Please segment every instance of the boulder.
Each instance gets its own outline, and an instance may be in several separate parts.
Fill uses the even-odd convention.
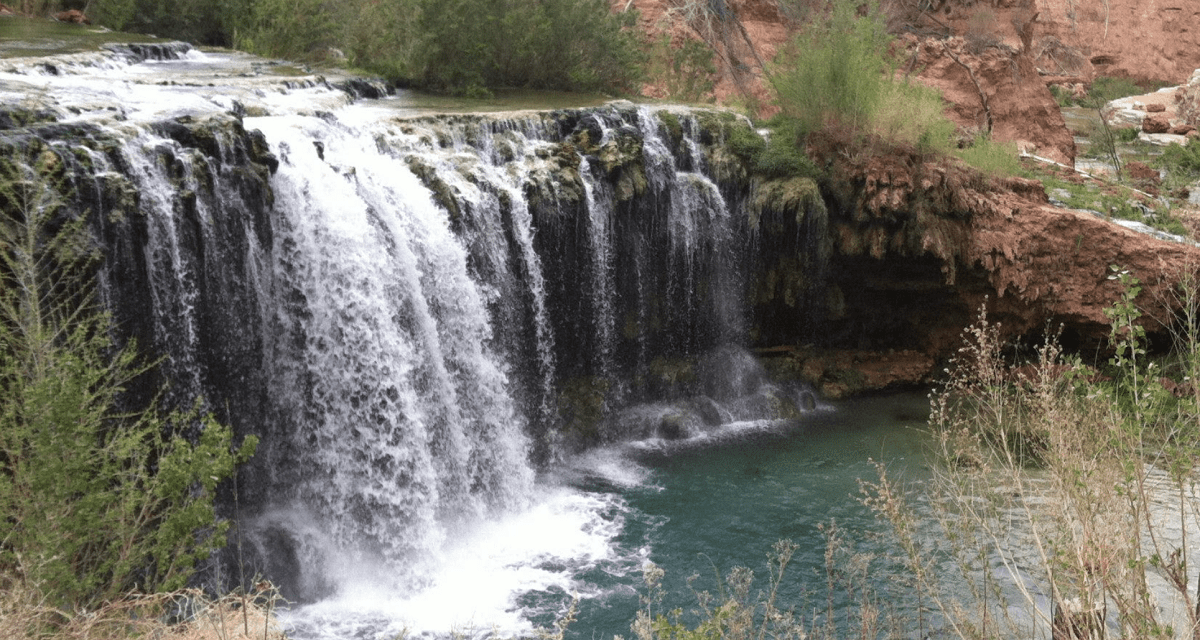
[[[1152,134],[1157,134],[1168,133],[1172,127],[1168,116],[1162,113],[1147,115],[1142,121],[1142,130],[1147,133]]]
[[[1196,127],[1189,124],[1179,124],[1172,127],[1169,133],[1175,135],[1181,135],[1186,136],[1197,131]]]
[[[1149,113],[1161,113],[1166,111],[1166,105],[1159,103],[1150,103],[1145,105],[1144,110]]]

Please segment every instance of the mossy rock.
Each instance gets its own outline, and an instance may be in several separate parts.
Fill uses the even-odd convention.
[[[524,187],[524,191],[532,209],[543,214],[565,213],[564,206],[569,207],[576,205],[584,200],[585,192],[580,169],[581,159],[575,145],[568,141],[548,147],[539,147],[533,156],[526,161],[531,167]]]
[[[655,114],[664,127],[669,137],[676,146],[682,141],[683,133],[683,129],[678,115],[670,111],[664,110],[660,110]]]
[[[760,270],[756,273],[750,289],[750,297],[754,304],[765,305],[780,301],[789,308],[796,308],[802,303],[805,293],[809,291],[811,284],[805,268],[807,262],[802,256],[794,255],[781,256],[770,266]]]
[[[108,216],[110,221],[119,222],[123,220],[129,215],[139,212],[139,193],[135,185],[125,176],[114,173],[107,173],[102,176],[103,193],[108,205]]]
[[[439,177],[433,167],[432,167],[416,156],[410,156],[405,159],[406,164],[413,173],[432,193],[434,201],[448,211],[451,221],[458,221],[462,214],[457,198],[456,190]]]
[[[789,218],[798,226],[803,223],[806,217],[813,213],[825,216],[826,210],[818,185],[813,179],[806,177],[795,177],[787,179],[779,179],[756,182],[753,187],[753,195],[750,209],[751,215],[750,224],[753,229],[759,229],[761,222],[772,212],[783,214],[785,218]],[[785,228],[775,231],[787,231]]]

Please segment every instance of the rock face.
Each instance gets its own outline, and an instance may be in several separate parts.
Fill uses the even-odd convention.
[[[780,47],[790,39],[793,33],[793,25],[784,14],[775,0],[713,0],[700,3],[669,0],[613,0],[612,6],[618,11],[636,9],[640,15],[639,27],[652,43],[665,36],[678,45],[687,39],[700,40],[713,45],[717,72],[713,79],[712,97],[719,102],[735,99],[749,99],[765,105],[770,101],[769,91],[763,80],[763,65],[774,58]],[[651,83],[643,87],[643,93],[653,97],[667,97],[667,87]]]
[[[1138,80],[1181,82],[1200,66],[1200,4],[1178,0],[1154,2],[1138,0],[1112,0],[1102,3],[1080,3],[1069,0],[1039,0],[1036,4],[1039,13],[1034,34],[1034,43],[1039,66],[1055,73],[1067,73],[1089,77],[1100,75],[1128,77]]]
[[[1018,48],[1024,38],[1029,43],[1026,48],[1039,71],[1049,76],[1071,77],[1088,81],[1097,76],[1114,76],[1146,81],[1181,82],[1200,66],[1200,4],[1178,0],[1147,2],[1143,0],[1108,0],[1104,2],[1079,2],[1075,0],[994,0],[986,4],[971,0],[935,0],[927,14],[915,13],[905,17],[916,27],[943,33],[948,26],[955,33],[975,40],[997,42]]]
[[[1179,87],[1175,93],[1175,108],[1179,117],[1184,123],[1193,127],[1200,127],[1200,69],[1196,69],[1186,84]]]
[[[1091,353],[1105,348],[1110,324],[1103,311],[1121,294],[1118,283],[1110,279],[1110,264],[1126,268],[1144,283],[1139,300],[1150,335],[1165,339],[1165,327],[1148,318],[1171,318],[1173,304],[1172,287],[1184,271],[1196,272],[1200,254],[1196,247],[1154,239],[1086,213],[1050,206],[1038,182],[1015,178],[987,178],[952,162],[927,162],[913,152],[893,150],[868,157],[846,157],[832,144],[815,152],[830,162],[837,180],[825,187],[833,246],[829,271],[830,297],[828,351],[794,355],[821,388],[834,394],[885,384],[926,381],[961,344],[961,334],[984,306],[1010,340],[1032,339],[1060,327],[1063,346]]]
[[[989,129],[996,139],[1017,142],[1024,148],[1035,147],[1038,154],[1068,165],[1073,165],[1075,154],[1074,140],[1053,97],[1039,76],[1030,58],[1023,50],[998,44],[981,46],[966,38],[922,38],[909,34],[900,41],[907,63],[906,68],[918,70],[915,76],[920,82],[939,90],[949,105],[946,112],[959,126],[969,131],[983,132]]]

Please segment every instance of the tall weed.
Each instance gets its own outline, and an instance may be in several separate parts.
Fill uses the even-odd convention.
[[[893,529],[915,572],[951,556],[960,580],[917,580],[942,621],[943,633],[959,638],[1028,637],[1098,638],[1107,635],[1141,638],[1192,636],[1200,629],[1194,538],[1200,525],[1200,496],[1197,492],[1196,462],[1200,458],[1195,397],[1177,398],[1166,392],[1158,366],[1147,360],[1145,334],[1137,304],[1140,286],[1133,274],[1115,268],[1111,277],[1122,285],[1123,294],[1108,310],[1112,331],[1111,379],[1102,380],[1050,339],[1038,349],[1034,361],[1019,366],[1006,360],[1000,331],[982,312],[950,369],[946,386],[932,397],[931,427],[939,445],[940,463],[934,481],[922,488],[942,533],[934,539],[914,533],[921,523],[883,467],[878,481],[864,484],[865,500]],[[1186,371],[1195,363],[1195,323],[1181,334]]]

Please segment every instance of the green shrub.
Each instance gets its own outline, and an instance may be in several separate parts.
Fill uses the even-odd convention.
[[[1166,169],[1173,177],[1193,180],[1200,177],[1200,143],[1195,139],[1191,139],[1184,145],[1169,145],[1163,149],[1163,153],[1157,160],[1157,166]]]
[[[955,151],[954,153],[969,165],[985,173],[998,176],[1010,176],[1021,175],[1023,171],[1015,143],[1007,143],[996,141],[987,136],[976,139],[970,146]]]
[[[1119,98],[1146,93],[1130,79],[1102,76],[1095,78],[1089,91],[1090,101],[1103,104]]]
[[[810,158],[806,155],[801,135],[802,127],[801,123],[786,117],[778,117],[772,124],[769,140],[753,158],[752,169],[755,174],[768,179],[802,176],[807,177],[814,177],[820,174]]]
[[[548,0],[536,3],[522,3],[503,0],[423,0],[418,24],[423,46],[423,82],[431,88],[454,92],[501,87],[516,87],[545,89],[626,91],[634,87],[641,77],[643,53],[631,29],[637,16],[635,12],[611,13],[606,0]]]
[[[1136,127],[1125,127],[1121,128],[1117,128],[1112,130],[1113,135],[1117,143],[1130,143],[1138,139],[1140,131],[1140,129]]]
[[[726,140],[726,145],[732,153],[747,162],[753,162],[768,146],[767,141],[755,130],[748,126],[736,126],[731,128]]]
[[[939,93],[935,90],[916,83],[904,81],[885,81],[881,102],[872,115],[872,129],[887,140],[916,147],[920,150],[945,153],[950,151],[956,126],[943,115],[944,106]]]
[[[325,0],[255,0],[247,5],[241,14],[234,46],[260,55],[297,60],[310,60],[320,50],[339,44],[341,32],[333,10]]]
[[[834,0],[827,16],[814,22],[778,57],[770,77],[782,115],[793,125],[795,143],[788,148],[776,145],[777,135],[760,161],[759,171],[770,174],[808,172],[812,166],[797,148],[806,135],[829,126],[849,129],[860,138],[878,136],[890,144],[911,147],[923,153],[956,153],[970,164],[990,173],[1012,175],[1020,172],[1015,149],[985,141],[955,152],[956,125],[944,116],[944,104],[938,91],[913,82],[892,79],[892,65],[887,55],[890,40],[883,17],[874,1],[865,5],[845,0]]]
[[[816,20],[779,54],[769,77],[782,112],[799,123],[803,132],[812,132],[833,121],[857,132],[865,132],[889,90],[890,81],[885,74],[892,68],[885,57],[890,40],[884,20],[875,1],[866,5],[867,15],[860,19],[857,14],[858,2],[834,1],[829,15]]]
[[[151,590],[182,588],[198,562],[223,543],[227,524],[217,521],[212,507],[217,484],[253,452],[257,441],[252,437],[234,451],[231,430],[196,411],[166,414],[155,409],[130,413],[118,409],[124,388],[149,368],[139,363],[133,347],[119,348],[110,341],[110,318],[95,306],[91,276],[96,258],[82,218],[72,218],[51,178],[61,165],[49,150],[36,160],[37,171],[8,159],[0,161],[0,275],[6,284],[0,291],[0,573],[20,576],[59,608],[85,608],[136,589]],[[191,441],[184,433],[198,433]]]
[[[1060,108],[1071,106],[1074,101],[1072,91],[1063,87],[1060,85],[1051,85],[1049,88],[1051,94]]]

